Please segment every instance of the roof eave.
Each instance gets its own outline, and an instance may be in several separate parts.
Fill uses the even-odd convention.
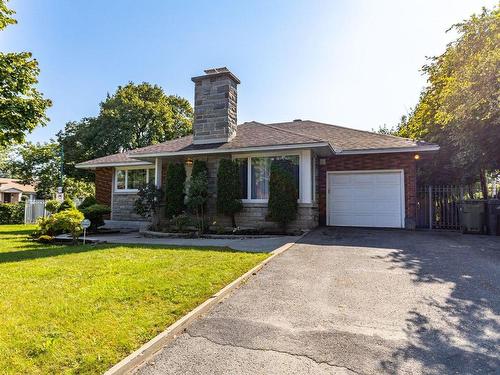
[[[428,152],[437,151],[441,148],[437,145],[424,145],[420,146],[409,147],[387,148],[367,149],[351,150],[347,150],[335,151],[336,155],[353,155],[368,154],[391,153],[419,152]]]
[[[327,142],[315,142],[313,143],[292,144],[284,145],[260,146],[229,149],[217,149],[195,150],[168,152],[163,152],[139,154],[132,154],[133,158],[139,159],[140,158],[160,157],[179,156],[201,155],[212,154],[244,153],[248,152],[273,151],[296,149],[326,147],[330,148],[333,152],[331,145]]]
[[[154,163],[142,161],[138,161],[136,162],[113,162],[107,163],[89,164],[79,163],[81,164],[76,164],[75,168],[82,169],[92,169],[108,167],[127,166],[140,166],[144,165],[145,166],[151,165]]]

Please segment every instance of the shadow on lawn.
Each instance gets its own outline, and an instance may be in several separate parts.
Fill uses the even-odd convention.
[[[37,243],[33,242],[28,242],[21,245],[24,250],[5,252],[0,253],[0,263],[18,262],[28,260],[52,257],[69,254],[73,254],[98,250],[102,250],[103,246],[79,245],[78,246],[50,245],[44,247]]]
[[[382,260],[389,263],[390,268],[405,269],[409,272],[415,284],[428,283],[444,283],[451,286],[449,294],[443,298],[438,299],[431,296],[424,298],[421,305],[416,306],[407,313],[405,332],[407,337],[406,343],[400,346],[387,358],[380,360],[381,371],[393,374],[404,372],[408,362],[418,363],[426,374],[473,374],[499,373],[500,365],[500,277],[500,237],[495,237],[439,233],[327,228],[318,237],[319,242],[328,242],[332,245],[394,249],[385,255],[373,255],[374,259]],[[313,235],[312,241],[306,237],[302,241],[308,243],[316,242]]]

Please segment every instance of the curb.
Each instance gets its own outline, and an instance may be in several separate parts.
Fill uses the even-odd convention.
[[[262,269],[264,265],[279,255],[286,251],[305,236],[309,233],[306,232],[294,241],[286,244],[271,252],[272,255],[235,280],[213,295],[200,305],[195,308],[171,325],[164,331],[143,345],[138,349],[106,371],[103,375],[122,375],[130,373],[156,354],[157,352],[170,343],[195,321],[202,315],[206,313],[254,274]]]

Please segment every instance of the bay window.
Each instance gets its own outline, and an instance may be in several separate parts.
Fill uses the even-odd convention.
[[[155,168],[124,168],[122,169],[116,169],[115,176],[115,190],[119,192],[119,191],[130,192],[135,192],[148,183],[155,183]]]

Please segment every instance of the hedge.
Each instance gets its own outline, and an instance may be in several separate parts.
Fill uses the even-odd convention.
[[[0,224],[24,224],[25,203],[23,201],[18,203],[0,203]]]

